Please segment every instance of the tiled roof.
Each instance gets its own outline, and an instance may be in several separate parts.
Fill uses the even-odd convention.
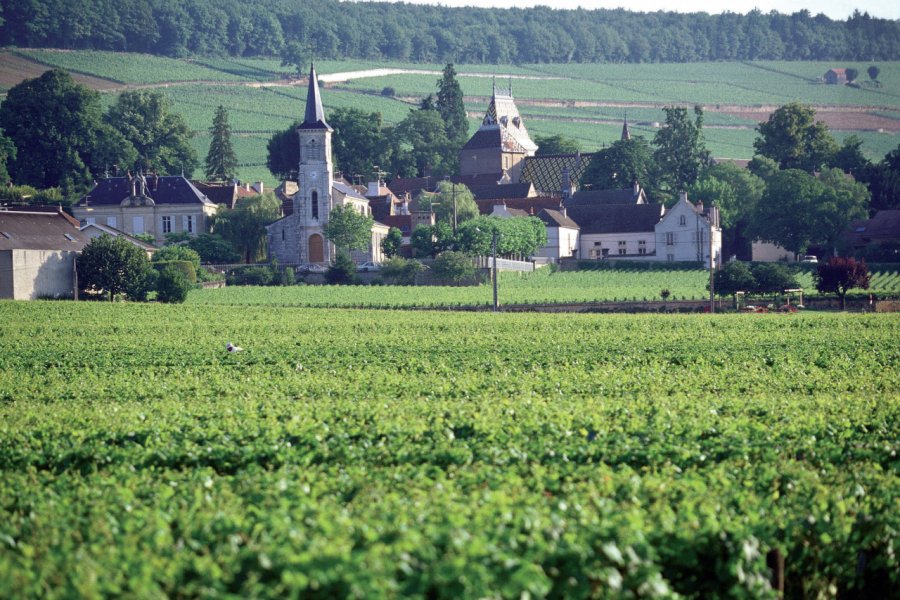
[[[189,181],[182,176],[151,176],[137,176],[138,193],[140,196],[142,184],[144,197],[152,199],[154,204],[214,204]],[[113,205],[119,205],[126,199],[132,197],[132,187],[131,180],[127,177],[114,177],[101,180],[88,194],[80,199],[77,205],[81,207],[90,206]]]
[[[653,232],[663,213],[663,207],[659,204],[611,204],[609,205],[575,205],[567,208],[567,215],[580,226],[582,234],[603,234]]]
[[[404,236],[410,236],[412,229],[412,219],[411,215],[388,215],[376,220],[390,227],[395,227],[399,229]]]
[[[561,194],[563,177],[563,171],[568,167],[570,180],[577,187],[585,170],[593,157],[595,153],[575,153],[526,157],[523,162],[523,167],[521,180],[531,182],[539,193],[550,194]]]
[[[589,190],[578,191],[570,198],[565,201],[565,206],[584,205],[636,204],[640,195],[635,195],[632,188],[625,189]]]
[[[530,182],[521,182],[523,183],[510,184],[474,185],[469,188],[476,200],[494,200],[508,198],[523,198],[533,194],[533,188]]]
[[[503,204],[509,209],[517,209],[524,210],[530,214],[537,214],[541,210],[546,208],[557,209],[561,207],[561,201],[559,197],[545,196],[534,196],[536,197],[516,198],[506,198],[501,201],[493,200],[476,200],[480,213],[487,216],[493,212],[493,207],[498,204]]]
[[[552,227],[566,227],[576,229],[580,228],[578,224],[561,211],[550,209],[542,209],[537,215],[544,223]]]
[[[77,221],[63,213],[12,211],[0,211],[0,250],[16,249],[81,251],[90,239],[79,230]]]
[[[533,154],[539,147],[531,140],[511,93],[500,94],[494,89],[488,108],[478,131],[463,149],[497,148],[502,145],[506,151]],[[491,137],[478,135],[484,132],[498,132]],[[492,145],[486,145],[488,140],[492,140]]]
[[[243,186],[233,183],[215,183],[196,181],[190,182],[212,202],[216,204],[223,204],[232,209],[238,199],[258,195],[256,191],[252,189],[248,190]]]
[[[437,186],[444,179],[440,177],[420,177],[418,178],[396,178],[390,182],[387,186],[394,195],[402,198],[404,194],[409,193],[410,197],[414,197],[423,191],[434,192]],[[463,184],[472,189],[473,187],[495,185],[502,177],[501,173],[494,174],[462,175],[451,176],[449,181],[459,184]]]

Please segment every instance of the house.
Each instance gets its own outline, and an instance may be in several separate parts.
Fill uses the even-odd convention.
[[[689,201],[686,192],[681,192],[677,203],[666,211],[655,228],[655,236],[656,260],[664,260],[669,262],[694,261],[709,264],[711,255],[717,266],[721,265],[722,259],[721,255],[722,233],[719,221],[718,209],[712,206],[705,210],[702,203],[695,205]]]
[[[625,258],[652,259],[655,251],[656,238],[655,229],[666,209],[660,204],[614,203],[608,204],[577,204],[566,207],[567,216],[580,227],[577,249],[577,257],[588,259]]]
[[[460,175],[492,175],[498,180],[505,178],[514,184],[520,181],[524,158],[533,156],[539,147],[530,138],[523,119],[516,106],[510,89],[506,94],[500,94],[494,84],[491,100],[481,124],[476,132],[461,149],[459,155]]]
[[[259,181],[252,184],[248,183],[231,182],[227,183],[192,181],[191,183],[204,195],[212,202],[217,205],[221,204],[230,209],[234,209],[239,199],[252,197],[263,194],[265,189],[263,182]]]
[[[639,183],[635,182],[631,188],[620,189],[588,190],[576,191],[569,197],[564,197],[564,202],[565,206],[586,205],[636,204],[647,204],[648,200],[645,192]]]
[[[755,262],[788,262],[786,263],[796,262],[797,258],[796,254],[772,242],[758,240],[754,240],[751,245],[751,260]]]
[[[115,228],[99,223],[89,223],[80,227],[80,231],[89,238],[93,239],[104,235],[108,235],[112,237],[121,237],[133,245],[137,246],[146,253],[148,259],[152,259],[153,254],[157,251],[156,247]]]
[[[89,241],[88,237],[78,230],[79,222],[62,211],[53,212],[41,211],[12,211],[0,210],[0,299],[26,300],[47,297],[72,297],[76,288],[75,269],[75,259]]]
[[[884,248],[900,249],[900,210],[882,210],[877,212],[869,219],[853,220],[841,238],[841,243],[853,253],[860,253],[869,249]]]
[[[103,224],[131,235],[150,234],[158,244],[164,243],[166,233],[184,233],[195,235],[208,230],[210,220],[216,213],[219,207],[183,176],[129,175],[125,177],[115,177],[103,179],[73,207],[73,215],[84,224]]]
[[[846,68],[834,68],[828,70],[824,75],[824,80],[826,84],[835,85],[842,85],[847,83]]]
[[[325,239],[324,228],[333,209],[341,205],[349,205],[363,214],[371,216],[372,212],[367,198],[349,183],[335,178],[332,160],[332,129],[326,120],[314,65],[310,72],[304,121],[297,127],[300,147],[300,158],[296,191],[293,195],[288,214],[266,227],[269,256],[282,264],[326,264],[333,261],[337,249]],[[372,260],[378,262],[382,260],[381,242],[387,235],[389,227],[376,221],[372,228],[370,246],[366,252],[353,254],[356,261]]]
[[[545,225],[547,233],[547,244],[537,251],[536,256],[549,258],[557,260],[571,257],[577,252],[580,229],[579,225],[567,215],[567,210],[564,206],[558,210],[550,209],[543,209],[536,215]]]

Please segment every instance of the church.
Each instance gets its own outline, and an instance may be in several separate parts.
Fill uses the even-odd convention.
[[[310,264],[330,264],[337,254],[334,245],[327,240],[323,230],[331,212],[336,206],[349,205],[365,216],[372,216],[369,200],[347,182],[335,179],[332,158],[332,128],[327,124],[314,64],[310,69],[307,99],[304,120],[297,128],[300,156],[297,180],[297,190],[287,208],[285,216],[266,227],[270,258],[281,264],[305,265]],[[371,261],[379,262],[383,260],[381,242],[387,235],[389,227],[376,221],[373,225],[369,249],[351,254],[356,262]]]

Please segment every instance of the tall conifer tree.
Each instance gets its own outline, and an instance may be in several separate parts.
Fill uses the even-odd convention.
[[[217,109],[210,131],[212,138],[206,160],[206,176],[208,180],[226,181],[232,179],[237,173],[237,159],[230,140],[231,132],[228,122],[228,112],[221,104]]]
[[[447,136],[454,145],[462,146],[468,138],[468,122],[463,101],[463,95],[459,84],[456,78],[456,72],[452,63],[448,63],[443,70],[442,78],[438,82],[438,89],[436,107],[443,119]]]

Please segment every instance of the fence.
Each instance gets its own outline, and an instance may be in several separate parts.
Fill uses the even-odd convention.
[[[520,261],[498,258],[496,262],[498,271],[528,272],[532,272],[536,269],[534,262]],[[494,261],[492,257],[486,256],[480,256],[475,258],[475,266],[479,269],[493,269]]]

